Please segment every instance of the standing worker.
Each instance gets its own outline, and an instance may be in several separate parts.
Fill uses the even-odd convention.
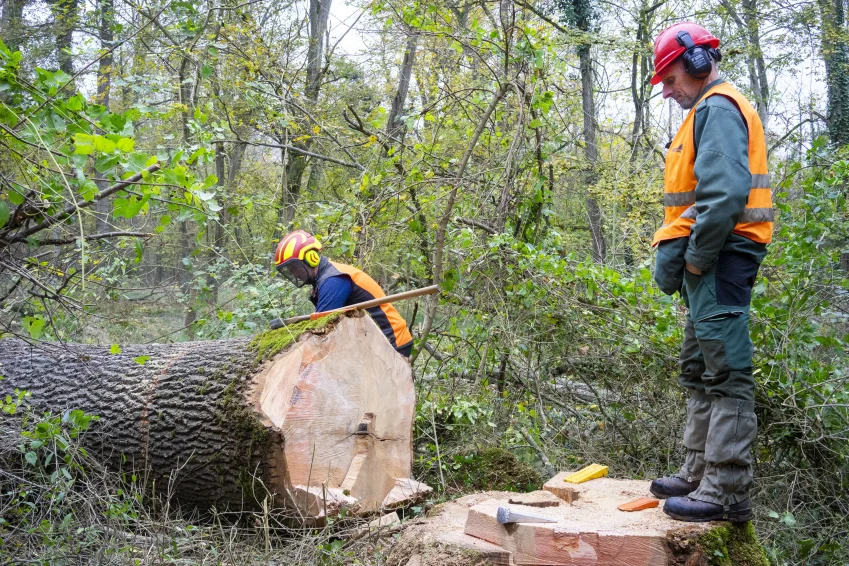
[[[302,230],[297,230],[285,236],[277,246],[274,260],[277,271],[292,283],[299,288],[306,284],[314,286],[309,298],[316,307],[316,312],[324,312],[386,296],[380,286],[368,275],[355,267],[331,261],[320,255],[321,243],[312,235]],[[405,321],[390,303],[366,309],[394,348],[403,356],[409,358],[412,350],[413,340]]]
[[[688,309],[678,382],[690,392],[683,443],[687,450],[686,461],[673,476],[655,479],[650,490],[658,498],[667,498],[663,512],[677,520],[696,522],[719,520],[743,522],[752,518],[750,491],[753,480],[752,446],[756,436],[757,422],[754,407],[753,347],[749,333],[749,311],[753,283],[772,237],[773,215],[763,126],[755,109],[738,91],[718,77],[716,63],[720,61],[719,40],[702,27],[692,23],[679,23],[663,31],[655,40],[653,85],[663,83],[663,99],[672,97],[688,114],[668,147],[666,158],[663,226],[654,234],[653,245],[658,247],[655,279],[663,293],[671,295],[679,290]]]

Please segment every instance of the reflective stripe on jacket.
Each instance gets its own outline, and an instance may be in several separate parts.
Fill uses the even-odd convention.
[[[694,173],[696,154],[694,144],[694,128],[696,108],[705,98],[715,95],[725,96],[735,104],[746,123],[748,131],[748,154],[751,185],[746,206],[732,232],[766,245],[772,241],[774,214],[772,205],[766,148],[763,127],[758,114],[745,97],[727,83],[720,83],[708,90],[691,109],[672,141],[667,152],[666,161],[664,200],[664,225],[654,234],[653,247],[662,241],[688,236],[698,214],[695,206],[698,181]]]
[[[310,298],[313,304],[317,303],[322,284],[331,277],[345,275],[351,278],[353,286],[351,294],[345,304],[347,306],[386,296],[384,292],[374,279],[361,270],[349,265],[333,262],[322,256],[319,266],[313,293]],[[392,346],[398,349],[405,347],[413,340],[404,319],[391,303],[378,306],[366,309],[369,314],[387,338]]]

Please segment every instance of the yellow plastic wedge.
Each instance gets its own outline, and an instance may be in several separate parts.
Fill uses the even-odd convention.
[[[608,466],[605,466],[597,464],[592,464],[566,477],[564,481],[576,484],[579,484],[594,479],[600,478],[608,475]]]

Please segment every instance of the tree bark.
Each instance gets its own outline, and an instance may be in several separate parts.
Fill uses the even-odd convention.
[[[271,506],[291,505],[293,490],[315,487],[339,488],[350,475],[349,470],[357,452],[356,429],[365,412],[372,413],[370,470],[378,469],[393,479],[410,478],[412,456],[411,433],[416,400],[409,365],[391,346],[374,322],[365,315],[305,323],[313,329],[289,327],[262,335],[252,344],[249,338],[174,344],[127,345],[120,354],[111,354],[109,347],[77,344],[31,344],[15,339],[0,340],[0,361],[5,379],[0,382],[0,394],[5,395],[17,388],[31,392],[30,403],[37,411],[61,412],[77,408],[100,417],[93,429],[83,437],[89,453],[115,470],[133,471],[160,494],[172,493],[177,504],[198,510],[260,508],[267,497]],[[381,476],[375,498],[383,500],[385,476]],[[293,345],[275,352],[300,332],[304,332]],[[368,488],[371,476],[353,477]]]
[[[21,40],[25,35],[23,28],[23,9],[27,0],[5,0],[2,9],[2,15],[0,15],[0,35],[8,48],[13,52],[17,51],[21,44]]]
[[[110,104],[110,98],[112,67],[114,61],[113,53],[108,51],[112,46],[114,35],[112,28],[114,21],[114,0],[98,0],[100,48],[104,55],[99,59],[97,77],[97,101],[109,110]],[[110,228],[108,218],[112,205],[111,201],[104,200],[95,203],[95,220],[97,233],[107,232]],[[109,181],[96,181],[99,190],[103,190],[108,187]]]
[[[322,79],[325,73],[324,58],[325,37],[332,0],[310,0],[309,13],[310,34],[308,44],[306,77],[305,82],[305,95],[308,101],[314,105],[318,99]],[[307,166],[307,156],[300,154],[292,154],[282,150],[285,171],[279,203],[278,219],[284,233],[294,220],[301,191],[303,174]],[[312,137],[303,140],[293,144],[306,151],[310,148]],[[310,136],[312,132],[299,132]]]
[[[395,137],[403,131],[404,123],[396,123],[405,105],[412,76],[412,72],[415,61],[418,37],[418,33],[413,33],[408,38],[402,63],[399,74],[398,86],[393,100],[386,126],[386,132],[389,137]]]
[[[584,185],[589,188],[596,183],[596,168],[598,157],[596,134],[595,105],[593,91],[593,74],[591,48],[588,37],[593,17],[593,11],[589,0],[572,0],[572,12],[569,16],[573,21],[576,28],[585,33],[577,49],[579,59],[583,121],[583,134],[585,145],[585,157],[589,163],[589,170],[584,177]],[[590,229],[593,260],[598,263],[604,262],[606,254],[606,247],[603,235],[601,210],[595,198],[589,194],[585,200]]]
[[[73,32],[76,27],[79,7],[78,0],[52,0],[50,4],[54,17],[54,38],[57,62],[60,70],[71,76],[74,76],[73,57],[70,51],[72,47],[73,37]]]
[[[589,46],[582,46],[579,52],[582,90],[583,130],[585,145],[585,156],[589,164],[590,170],[586,178],[586,187],[592,186],[596,180],[596,168],[598,157],[596,134],[595,109],[593,94],[592,69],[592,60]],[[586,202],[587,211],[592,243],[592,257],[595,262],[602,263],[606,255],[606,246],[603,234],[601,210],[595,198],[587,195]]]
[[[745,35],[747,42],[747,67],[750,85],[755,101],[757,110],[765,131],[768,123],[770,95],[768,78],[766,72],[766,66],[760,42],[760,30],[757,0],[741,0],[742,16],[730,0],[722,0],[721,4],[729,13],[740,31]]]
[[[822,22],[822,50],[826,71],[826,82],[828,94],[827,116],[829,133],[832,143],[839,146],[849,144],[849,39],[847,38],[845,9],[842,0],[818,0]]]

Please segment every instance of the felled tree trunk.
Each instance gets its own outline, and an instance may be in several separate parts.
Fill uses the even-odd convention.
[[[183,343],[122,346],[122,352],[112,354],[109,347],[74,344],[31,344],[18,340],[0,340],[0,394],[19,388],[31,392],[30,404],[37,409],[58,412],[77,408],[100,417],[94,430],[85,436],[90,453],[116,469],[132,469],[160,492],[169,492],[181,504],[204,510],[212,507],[236,509],[256,507],[267,499],[271,507],[297,503],[296,491],[340,489],[354,460],[364,452],[370,459],[368,469],[386,472],[349,478],[367,486],[372,477],[379,487],[370,488],[367,505],[349,498],[343,502],[367,510],[377,509],[399,479],[404,487],[410,487],[412,422],[415,402],[410,366],[391,346],[369,316],[357,316],[331,321],[324,319],[265,333],[255,338]],[[357,428],[367,412],[372,416],[360,435]],[[313,502],[312,517],[324,512]]]

